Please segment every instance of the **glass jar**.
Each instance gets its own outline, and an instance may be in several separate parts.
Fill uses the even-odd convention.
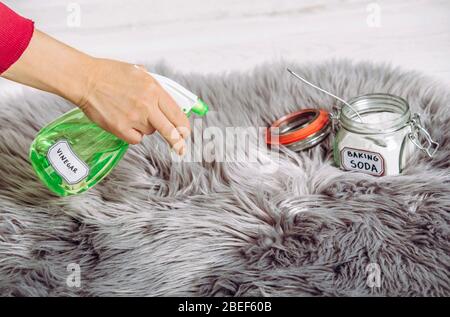
[[[336,165],[345,170],[353,170],[377,176],[392,175],[397,175],[401,173],[416,147],[423,149],[431,158],[437,149],[438,144],[430,139],[428,132],[422,127],[419,114],[411,115],[410,108],[406,100],[390,94],[368,94],[353,99],[348,102],[349,105],[344,105],[336,117],[338,126],[338,130],[333,141],[334,158]]]

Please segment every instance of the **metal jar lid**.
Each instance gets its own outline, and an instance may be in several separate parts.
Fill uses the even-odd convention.
[[[331,122],[329,112],[325,110],[309,109],[305,109],[287,115],[275,121],[266,131],[266,143],[272,146],[283,145],[294,151],[299,151],[308,149],[316,145],[325,139],[331,131]]]

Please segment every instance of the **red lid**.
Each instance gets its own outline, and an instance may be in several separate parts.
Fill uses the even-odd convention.
[[[325,110],[309,109],[305,109],[287,115],[275,121],[266,131],[266,143],[272,145],[289,145],[301,141],[308,142],[308,138],[326,129],[328,129],[330,122],[329,112]]]

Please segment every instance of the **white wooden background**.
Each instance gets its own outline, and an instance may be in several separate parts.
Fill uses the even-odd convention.
[[[411,69],[417,69],[450,84],[450,0],[389,0],[381,1],[345,0],[178,0],[41,0],[37,1],[19,0],[2,0],[22,14],[34,19],[38,28],[76,47],[98,56],[117,58],[135,62],[150,62],[164,59],[170,65],[183,71],[220,72],[232,70],[245,70],[264,61],[284,58],[302,62],[323,60],[342,57],[360,60],[385,61]],[[81,11],[79,28],[71,15],[79,7]],[[379,25],[372,19],[379,8]]]

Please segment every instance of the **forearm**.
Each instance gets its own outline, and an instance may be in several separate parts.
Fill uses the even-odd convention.
[[[9,69],[2,74],[2,77],[30,86],[59,95],[78,105],[83,102],[84,96],[88,90],[90,77],[95,59],[64,44],[37,30],[35,30],[32,38],[27,48],[18,61],[13,64]]]

